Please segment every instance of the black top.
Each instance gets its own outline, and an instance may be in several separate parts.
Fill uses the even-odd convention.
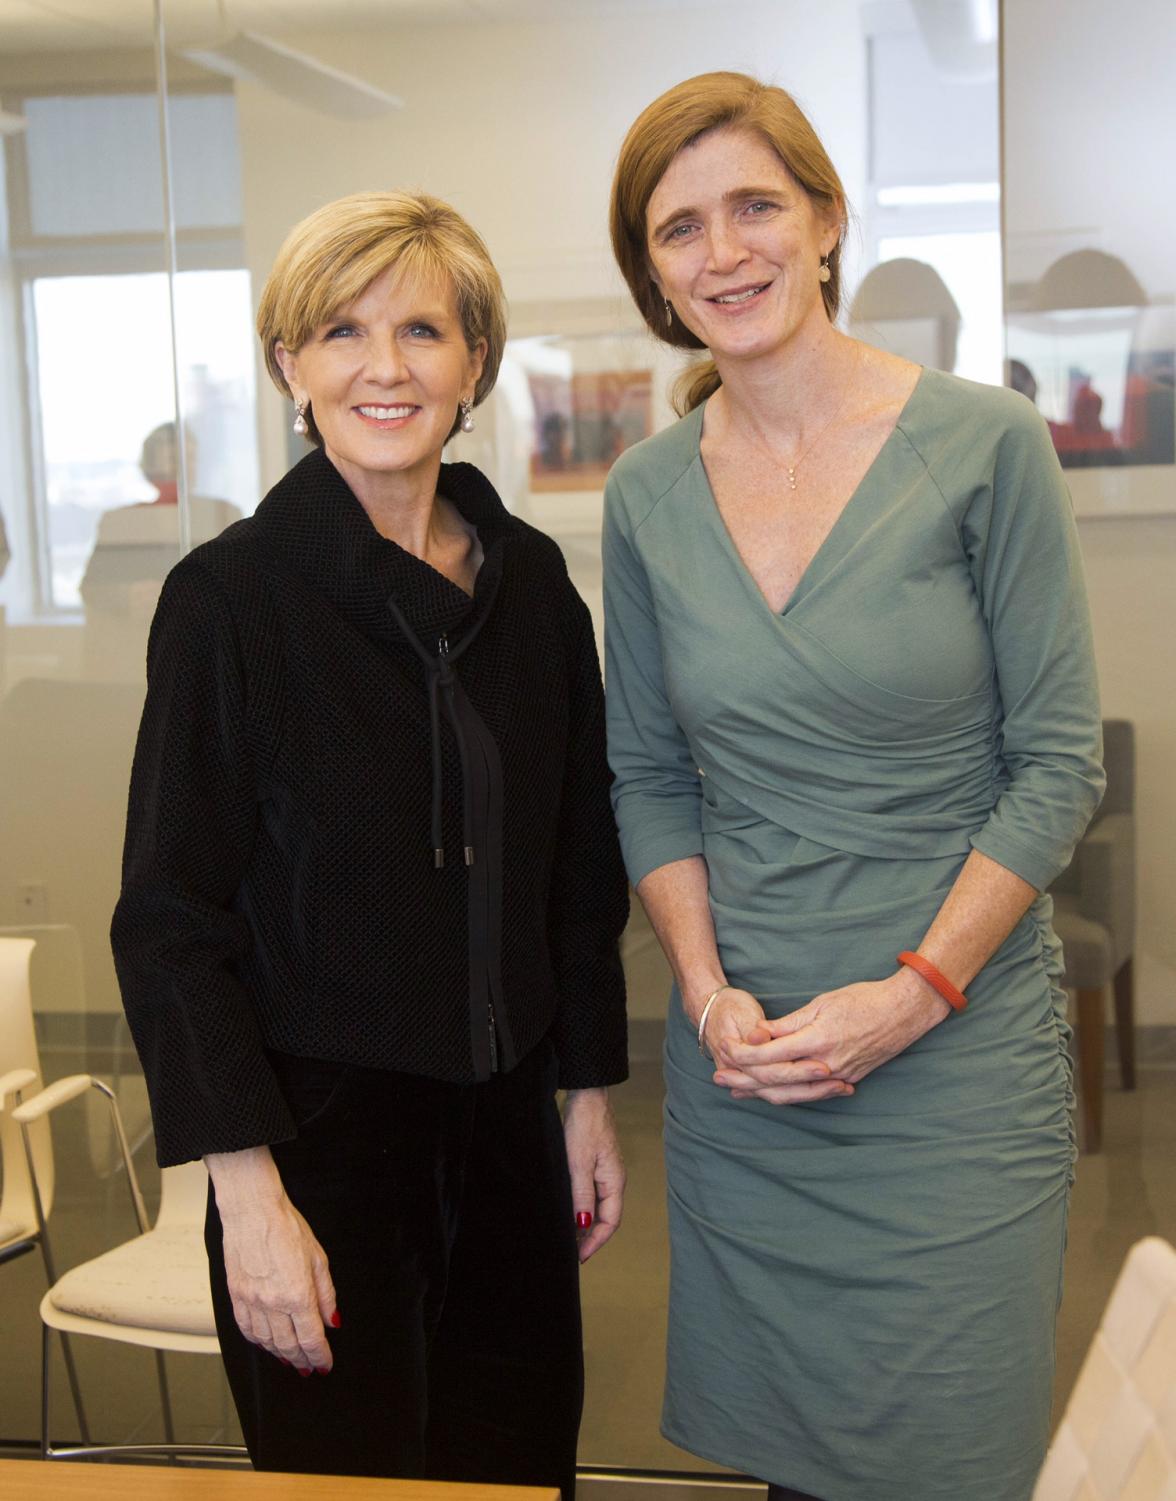
[[[122,891],[111,934],[123,999],[150,1091],[160,1165],[289,1138],[296,1132],[266,1049],[465,1082],[511,1068],[550,1032],[566,1089],[611,1084],[626,1078],[624,988],[617,943],[627,915],[627,888],[609,804],[600,677],[590,616],[573,588],[556,544],[506,511],[487,479],[469,464],[443,466],[439,489],[476,528],[485,553],[473,597],[378,532],[337,470],[318,449],[300,462],[248,518],[192,552],[167,577],[148,645],[148,688],[132,775]]]

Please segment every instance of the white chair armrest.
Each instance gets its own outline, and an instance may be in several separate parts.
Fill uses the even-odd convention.
[[[57,1081],[38,1092],[35,1096],[12,1111],[12,1119],[21,1125],[27,1125],[39,1119],[53,1109],[84,1094],[92,1085],[92,1077],[87,1074],[76,1074]]]
[[[75,1074],[54,1082],[11,1112],[12,1118],[25,1132],[26,1148],[28,1152],[27,1127],[57,1107],[79,1097],[91,1088],[98,1090],[108,1101],[114,1130],[127,1177],[128,1187],[140,1233],[145,1233],[151,1228],[114,1092],[105,1082],[88,1074]]]
[[[0,1076],[0,1113],[4,1110],[8,1096],[19,1092],[35,1081],[37,1076],[35,1071],[30,1069],[14,1069]]]

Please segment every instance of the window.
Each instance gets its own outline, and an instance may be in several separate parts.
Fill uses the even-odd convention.
[[[82,610],[82,581],[107,516],[121,536],[134,505],[152,537],[154,575],[179,557],[186,519],[194,542],[254,505],[259,489],[250,285],[243,254],[235,102],[231,92],[179,94],[168,100],[178,273],[169,289],[157,102],[154,92],[112,94],[5,97],[4,108],[24,114],[28,129],[6,141],[9,307],[18,355],[4,372],[28,418],[27,476],[12,486],[4,508],[14,555],[5,586],[9,618],[69,617]],[[154,458],[178,446],[176,423],[177,372],[187,473],[145,477],[140,464],[145,439],[155,434]],[[101,170],[107,161],[118,161],[118,172]],[[144,502],[159,506],[147,517]]]
[[[972,379],[1000,384],[1003,376],[998,103],[995,49],[995,3],[955,8],[960,34],[939,30],[930,40],[919,25],[927,13],[895,0],[865,7],[869,78],[870,180],[866,219],[866,262],[871,267],[853,300],[849,326],[860,337]],[[885,273],[879,268],[901,260],[908,265]],[[942,25],[952,20],[944,7]]]

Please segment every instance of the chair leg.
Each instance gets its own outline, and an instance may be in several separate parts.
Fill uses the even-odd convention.
[[[80,1386],[69,1338],[63,1333],[61,1337],[62,1349],[79,1426],[81,1441],[86,1444],[91,1441],[81,1397]],[[58,1279],[50,1246],[47,1227],[42,1223],[39,1239],[41,1252],[49,1287],[53,1287]],[[46,1336],[43,1340],[43,1381],[48,1382],[48,1363],[49,1345]],[[44,1442],[48,1443],[47,1429]]]
[[[78,1419],[81,1441],[88,1444],[91,1440],[83,1406],[79,1380],[69,1337],[62,1332],[61,1343],[74,1404]]]
[[[80,1383],[70,1341],[67,1334],[61,1333],[62,1351],[78,1423],[82,1443],[89,1444],[91,1439],[81,1395]],[[49,1444],[48,1413],[50,1372],[49,1365],[51,1349],[48,1325],[42,1324],[42,1393],[43,1447]]]
[[[1120,1067],[1121,1084],[1124,1090],[1133,1090],[1135,1086],[1135,1051],[1133,961],[1129,957],[1120,968],[1113,980],[1116,1035]]]
[[[51,1330],[47,1324],[42,1323],[41,1456],[46,1460],[51,1457],[50,1409],[51,1373]],[[81,1401],[79,1384],[68,1337],[63,1333],[61,1339],[74,1401],[79,1423],[81,1442],[88,1445],[91,1440]]]
[[[158,1380],[166,1441],[170,1444],[176,1443],[173,1418],[163,1352],[158,1350],[155,1353]]]
[[[42,1324],[42,1458],[49,1458],[50,1438],[49,1421],[51,1372],[50,1368],[51,1346],[49,1325]],[[70,1343],[64,1332],[61,1336],[62,1349],[79,1426],[81,1443],[87,1444],[92,1442],[81,1398],[80,1385]]]
[[[1086,1151],[1091,1154],[1101,1152],[1102,1138],[1105,1045],[1104,1036],[1104,991],[1100,989],[1078,989],[1077,996],[1080,1071]]]
[[[50,1362],[51,1346],[49,1325],[42,1324],[42,1370],[41,1393],[41,1451],[43,1460],[48,1460],[50,1456]]]

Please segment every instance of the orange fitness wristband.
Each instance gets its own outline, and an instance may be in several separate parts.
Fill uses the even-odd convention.
[[[916,952],[904,951],[897,956],[897,963],[911,968],[930,984],[955,1011],[959,1012],[966,1008],[967,1000],[963,993],[931,962]]]

